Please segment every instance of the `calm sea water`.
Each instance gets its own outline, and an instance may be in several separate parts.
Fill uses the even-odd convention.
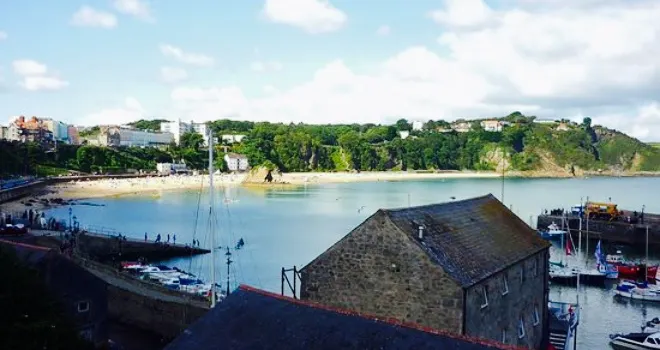
[[[296,189],[250,189],[235,187],[217,191],[216,246],[234,246],[241,237],[245,242],[244,248],[233,253],[229,276],[232,287],[244,283],[275,292],[280,292],[280,271],[282,267],[303,266],[325,250],[378,209],[419,205],[463,199],[491,193],[500,199],[503,183],[498,179],[447,179],[447,180],[310,185]],[[210,247],[208,211],[208,193],[174,191],[151,195],[91,200],[105,207],[74,206],[73,211],[83,226],[92,225],[115,229],[130,237],[143,238],[146,231],[152,241],[158,232],[166,239],[167,234],[176,234],[178,243],[199,239],[202,246]],[[592,178],[588,179],[508,179],[504,186],[504,203],[528,223],[544,209],[567,207],[580,203],[581,198],[605,201],[610,199],[623,208],[640,211],[644,204],[647,212],[660,213],[660,203],[657,199],[660,178]],[[609,333],[637,331],[644,321],[660,315],[660,305],[616,301],[610,288],[581,287],[582,316],[578,337],[579,349],[608,349]],[[209,281],[211,258],[210,254],[198,257],[173,259],[164,263],[188,270]],[[550,299],[557,301],[576,302],[577,288],[551,286]],[[216,279],[226,281],[227,269],[223,249],[216,257]],[[573,257],[565,257],[561,246],[552,248],[553,259],[586,264]],[[68,218],[68,208],[59,208],[52,211],[57,217]],[[585,257],[592,259],[593,241]],[[660,259],[658,252],[651,250],[652,260]],[[640,252],[625,251],[633,255]]]

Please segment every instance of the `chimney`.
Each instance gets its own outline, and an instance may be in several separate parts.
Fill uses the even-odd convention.
[[[418,237],[421,241],[424,237],[424,227],[420,225],[418,228]]]

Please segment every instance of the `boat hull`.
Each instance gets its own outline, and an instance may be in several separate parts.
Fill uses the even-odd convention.
[[[620,277],[625,278],[634,278],[643,277],[645,275],[643,266],[639,266],[635,265],[631,266],[629,265],[616,265],[616,267]],[[646,275],[649,278],[655,279],[657,274],[658,266],[648,266]]]
[[[617,337],[610,342],[610,344],[614,350],[657,350],[657,347],[653,348],[642,343],[634,340],[628,339],[621,337]]]

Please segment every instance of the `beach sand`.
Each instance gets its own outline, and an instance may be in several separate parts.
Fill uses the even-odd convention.
[[[29,208],[38,209],[44,209],[58,205],[53,203],[45,205],[41,202],[45,199],[58,199],[69,200],[75,200],[132,195],[145,195],[152,192],[156,195],[162,191],[191,190],[207,189],[209,185],[209,177],[205,174],[194,176],[177,176],[115,179],[105,179],[89,181],[73,181],[51,186],[28,197],[15,201],[1,204],[4,210],[21,211]],[[423,180],[434,179],[473,178],[496,178],[502,175],[492,172],[457,172],[418,173],[408,172],[345,172],[323,173],[319,172],[299,173],[287,173],[275,176],[274,183],[265,183],[260,179],[254,179],[252,183],[243,185],[256,187],[263,189],[312,184],[362,182]],[[240,186],[248,176],[247,174],[219,174],[214,177],[214,187]]]

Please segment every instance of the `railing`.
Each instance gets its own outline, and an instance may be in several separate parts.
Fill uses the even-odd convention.
[[[553,342],[553,340],[557,341],[556,345],[561,345],[558,343],[563,342],[563,350],[575,349],[577,333],[577,327],[579,323],[579,308],[578,304],[557,302],[549,302],[550,322],[550,341]]]

